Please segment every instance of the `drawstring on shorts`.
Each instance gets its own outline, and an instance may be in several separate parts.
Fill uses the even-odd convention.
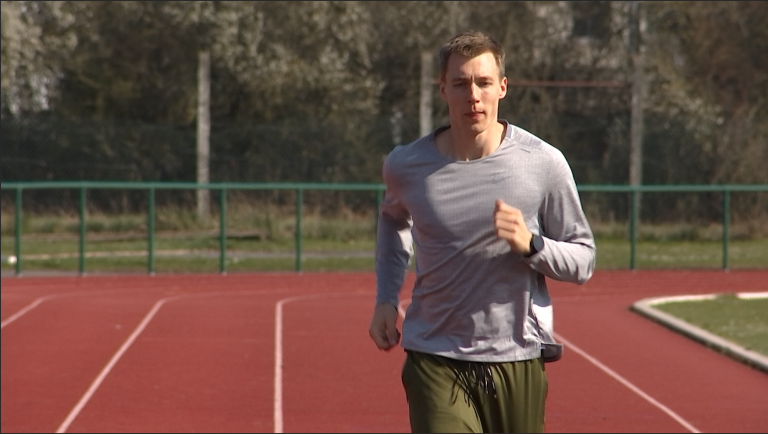
[[[497,393],[492,371],[492,364],[484,362],[474,362],[468,361],[463,363],[461,367],[454,367],[454,374],[456,375],[455,384],[460,384],[466,393],[465,400],[472,399],[470,390],[479,387],[483,392],[496,398]]]
[[[482,362],[471,363],[473,371],[474,383],[475,386],[480,386],[486,394],[491,394],[492,389],[493,397],[497,397],[495,384],[490,364]]]

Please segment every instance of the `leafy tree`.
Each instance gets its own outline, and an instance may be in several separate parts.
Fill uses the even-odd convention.
[[[648,3],[653,13],[652,46],[649,52],[653,55],[656,77],[651,110],[660,116],[659,127],[660,147],[670,147],[669,158],[678,162],[682,159],[700,160],[700,165],[686,165],[698,173],[669,170],[676,162],[662,162],[658,182],[747,183],[768,183],[768,172],[762,170],[763,162],[768,160],[768,148],[765,144],[768,122],[768,47],[768,3],[747,1],[743,2],[672,2]],[[672,125],[681,125],[684,135],[667,134],[663,141],[663,131]],[[688,143],[681,146],[680,139]]]
[[[381,160],[397,144],[407,143],[419,136],[420,53],[425,50],[436,55],[440,44],[458,31],[471,28],[486,30],[501,40],[507,52],[506,72],[512,84],[499,112],[510,121],[540,135],[567,155],[579,183],[627,183],[630,88],[607,88],[532,86],[531,81],[576,82],[630,82],[627,42],[627,2],[504,2],[214,1],[192,2],[170,1],[3,1],[2,6],[2,180],[111,179],[145,181],[194,181],[198,50],[210,50],[212,61],[211,181],[256,181],[379,182]],[[766,183],[768,120],[766,73],[768,69],[768,6],[763,2],[668,2],[642,2],[647,11],[644,32],[650,90],[646,108],[646,159],[644,178],[646,183]],[[434,124],[447,123],[446,109],[435,97]],[[658,216],[673,215],[660,204],[643,206]],[[703,215],[715,215],[719,201],[713,197]],[[764,213],[765,202],[740,205]],[[617,201],[611,204],[612,212],[625,206]]]

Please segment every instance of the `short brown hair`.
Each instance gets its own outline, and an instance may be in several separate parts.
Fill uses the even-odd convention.
[[[453,37],[440,48],[439,53],[439,65],[441,78],[445,77],[448,61],[451,55],[455,53],[471,58],[476,57],[487,52],[492,53],[498,66],[500,79],[505,76],[505,54],[501,44],[488,34],[481,31],[470,30],[461,33]]]

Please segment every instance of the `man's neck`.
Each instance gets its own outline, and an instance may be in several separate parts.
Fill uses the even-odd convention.
[[[440,133],[436,138],[436,146],[441,154],[459,161],[468,161],[482,158],[494,152],[499,146],[505,135],[505,125],[500,122],[495,122],[490,128],[478,134],[472,131],[463,130],[453,127],[447,129]]]

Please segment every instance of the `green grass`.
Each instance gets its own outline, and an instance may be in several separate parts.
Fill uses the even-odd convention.
[[[730,341],[737,343],[747,349],[768,356],[768,298],[742,299],[732,294],[723,294],[712,300],[673,302],[655,305],[655,308],[670,314]]]
[[[636,268],[641,269],[718,269],[722,267],[722,244],[718,241],[710,241],[660,240],[656,241],[644,240],[637,243],[635,252]],[[766,268],[768,264],[768,239],[755,239],[753,240],[735,240],[729,242],[728,251],[728,265],[730,269],[747,269]],[[597,238],[597,269],[628,269],[630,262],[630,244],[627,240]]]
[[[220,236],[209,233],[170,233],[157,234],[154,244],[156,272],[188,272],[208,270],[207,262],[214,264],[210,271],[218,270]],[[722,247],[720,243],[709,241],[643,241],[638,243],[636,250],[636,268],[641,269],[719,269],[722,265]],[[376,241],[371,237],[341,240],[305,236],[302,242],[303,270],[374,271],[373,257]],[[295,269],[295,241],[291,239],[267,239],[233,236],[227,238],[228,269],[242,271],[282,271]],[[43,270],[77,270],[79,247],[77,234],[31,234],[22,236],[22,266],[24,271]],[[135,252],[144,256],[102,258],[86,257],[87,271],[108,272],[141,271],[147,269],[146,254],[148,244],[144,234],[115,234],[111,237],[95,233],[86,233],[86,254]],[[768,263],[768,240],[736,240],[729,244],[729,269],[763,269]],[[627,240],[597,239],[597,270],[614,270],[629,269],[630,248]],[[3,234],[0,244],[2,255],[7,257],[14,254],[15,237]],[[12,265],[3,262],[2,270],[13,270]],[[47,260],[40,255],[50,255]]]
[[[292,210],[240,200],[228,204],[226,227],[227,271],[291,271],[295,269],[295,217]],[[353,271],[374,271],[373,255],[375,247],[375,220],[371,214],[356,214],[342,210],[332,217],[305,211],[302,221],[302,270]],[[179,208],[157,208],[154,247],[156,272],[215,272],[219,270],[219,221],[217,215],[200,222],[193,212]],[[722,245],[718,238],[719,226],[669,225],[641,225],[634,263],[638,269],[719,269],[722,265]],[[110,252],[141,254],[145,256],[86,257],[86,272],[147,272],[146,216],[142,214],[111,214],[89,213],[86,218],[86,255]],[[22,232],[22,271],[27,272],[39,270],[78,271],[80,218],[75,214],[37,215],[29,213],[24,216]],[[614,223],[592,224],[597,243],[597,270],[630,269],[630,250],[626,224]],[[729,245],[729,269],[765,268],[768,263],[768,238],[760,235],[750,225],[734,225],[731,231],[733,238]],[[0,248],[3,256],[15,255],[14,215],[4,210],[2,214]],[[3,262],[2,270],[12,271],[15,267]]]

